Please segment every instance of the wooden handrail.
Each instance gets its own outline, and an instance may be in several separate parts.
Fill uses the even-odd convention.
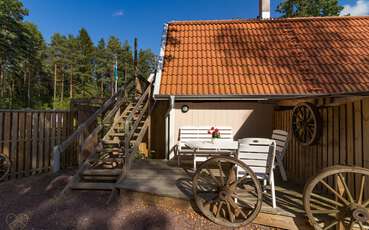
[[[124,87],[120,88],[118,92],[116,93],[106,101],[105,102],[99,109],[77,128],[67,139],[60,144],[54,147],[53,149],[52,158],[53,158],[52,167],[54,173],[59,171],[60,169],[60,157],[63,152],[73,143],[76,138],[83,136],[83,134],[86,130],[93,122],[97,120],[97,118],[108,110],[111,106],[117,102],[117,99],[123,96],[123,93],[129,89],[129,87],[127,87],[125,91]],[[83,145],[84,140],[82,140],[80,144]]]
[[[144,113],[148,110],[150,97],[151,96],[152,84],[150,84],[142,95],[132,111],[127,118],[125,122],[125,152],[130,154],[130,142],[133,135],[139,123],[144,115]],[[130,124],[131,125],[135,112],[137,112],[139,107],[142,106],[143,104],[143,106],[142,110],[141,110],[138,118],[134,123],[131,130]],[[144,104],[145,99],[148,101]],[[130,167],[128,166],[126,165],[126,167]],[[127,157],[130,158],[130,156]]]

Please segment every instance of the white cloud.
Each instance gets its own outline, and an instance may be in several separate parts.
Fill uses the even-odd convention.
[[[117,17],[125,16],[124,15],[124,11],[122,10],[116,10],[118,11],[114,12],[112,16]]]
[[[355,4],[353,5],[344,5],[344,9],[340,12],[341,16],[344,15],[350,14],[352,16],[358,16],[369,15],[369,0],[357,0]]]

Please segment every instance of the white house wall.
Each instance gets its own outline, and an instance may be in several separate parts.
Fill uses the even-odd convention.
[[[175,106],[174,127],[170,129],[175,132],[174,136],[177,144],[179,131],[180,127],[185,126],[229,126],[233,128],[234,134],[236,140],[241,138],[250,137],[270,137],[272,130],[272,116],[273,106],[269,104],[263,104],[247,102],[201,102],[197,103],[189,102],[176,102]],[[184,105],[189,105],[189,110],[187,113],[183,113],[180,108]]]

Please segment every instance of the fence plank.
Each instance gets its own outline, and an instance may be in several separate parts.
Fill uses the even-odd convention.
[[[348,103],[347,106],[347,162],[346,164],[350,166],[354,165],[354,119],[354,112],[353,103]],[[350,177],[348,179],[348,183],[351,189],[354,185],[354,180],[351,174]]]
[[[44,120],[45,114],[44,113],[40,113],[39,116],[39,121],[38,119],[39,124],[38,139],[39,137],[38,146],[38,158],[37,156],[38,162],[36,163],[38,163],[37,167],[40,169],[40,173],[41,171],[42,173],[45,166],[43,163],[44,161],[43,157],[44,151],[44,126],[45,118]]]
[[[37,163],[38,141],[38,120],[39,114],[37,113],[33,113],[32,116],[32,152],[31,157],[32,165],[31,169],[33,173],[36,172],[37,168]]]
[[[354,158],[354,163],[355,165],[363,167],[363,159],[362,152],[363,154],[362,145],[362,114],[361,101],[358,101],[354,102],[354,149],[355,153]],[[361,185],[360,186],[360,181],[361,179],[359,175],[355,175],[355,195],[356,193],[357,195]]]
[[[1,127],[4,127],[4,113],[0,113],[0,153],[3,153],[4,138],[3,133],[4,135],[4,129]]]
[[[369,169],[369,99],[365,99],[364,101],[363,99],[363,155],[364,167]],[[365,195],[366,199],[369,199],[369,189],[366,189]]]
[[[51,119],[51,113],[46,113],[45,116],[45,127],[44,125],[45,133],[45,138],[44,142],[45,144],[44,159],[43,163],[45,167],[49,168],[50,166],[50,155],[52,151],[52,149],[50,145],[50,137]]]
[[[12,113],[12,120],[11,125],[12,123],[11,134],[11,149],[9,158],[11,162],[12,162],[10,175],[12,179],[16,177],[17,169],[17,152],[18,128],[18,113],[16,112],[17,113]]]
[[[343,165],[346,164],[347,160],[347,148],[346,144],[347,142],[346,133],[347,133],[346,129],[347,123],[346,114],[347,112],[346,105],[341,105],[340,108],[340,159],[339,163]]]
[[[32,168],[32,160],[31,155],[32,157],[32,127],[33,117],[32,112],[28,112],[26,116],[26,131],[25,129],[26,135],[25,133],[26,138],[25,155],[25,176],[27,176],[31,174],[30,171]]]
[[[18,149],[18,168],[17,170],[22,173],[17,174],[19,175],[17,176],[22,177],[24,176],[24,164],[25,146],[25,121],[26,117],[24,112],[19,112],[18,119],[19,132]]]

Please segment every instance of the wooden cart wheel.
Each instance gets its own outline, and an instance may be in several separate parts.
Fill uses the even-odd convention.
[[[3,154],[0,154],[0,181],[2,181],[8,174],[10,170],[11,165],[10,162],[9,158]]]
[[[256,176],[248,166],[242,162],[234,158],[228,157],[214,157],[201,164],[197,170],[193,178],[193,193],[196,204],[203,214],[212,221],[218,224],[229,227],[237,227],[251,223],[256,217],[260,211],[262,203],[262,191],[261,186]],[[236,178],[236,169],[242,169],[245,173],[240,178]]]
[[[321,128],[320,116],[316,108],[312,104],[308,103],[301,103],[294,107],[292,114],[292,130],[295,137],[302,145],[310,145],[314,143],[318,139]]]
[[[310,180],[310,182],[306,184],[303,197],[305,211],[309,219],[310,224],[316,229],[362,229],[360,230],[369,229],[369,170],[360,167],[338,166],[333,166],[323,170],[320,174]],[[349,184],[353,184],[353,180],[357,186],[350,187]],[[349,183],[347,178],[351,179]]]

